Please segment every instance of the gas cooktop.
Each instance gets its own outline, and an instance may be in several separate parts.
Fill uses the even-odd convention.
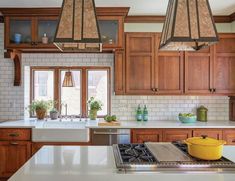
[[[113,149],[116,163],[116,165],[119,171],[126,171],[124,172],[133,171],[179,171],[202,172],[235,172],[235,163],[223,157],[219,160],[213,161],[207,161],[194,158],[189,155],[187,151],[187,145],[183,143],[179,142],[175,142],[171,143],[156,143],[134,144],[121,144],[113,145]]]

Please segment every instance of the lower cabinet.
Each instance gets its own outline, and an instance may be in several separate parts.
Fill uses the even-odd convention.
[[[223,138],[222,134],[223,136],[223,131],[220,129],[196,129],[194,130],[193,131],[193,136],[195,137],[199,137],[203,135],[207,136],[208,137],[220,140]]]
[[[186,139],[190,137],[200,137],[203,135],[205,135],[211,138],[222,140],[222,139],[226,141],[228,146],[229,145],[235,145],[235,129],[206,129],[208,128],[202,129],[179,129],[175,128],[177,129],[132,129],[132,137],[131,139],[132,143],[156,142],[164,142],[181,141]]]
[[[192,137],[192,130],[188,129],[165,129],[163,132],[163,142],[167,142],[180,141],[186,140],[187,138]]]
[[[225,140],[226,141],[228,145],[235,145],[235,129],[231,129],[231,131],[229,128],[228,130],[224,130],[223,133],[223,140]]]
[[[162,140],[162,131],[157,129],[132,129],[131,137],[131,141],[132,143],[136,143],[153,142],[161,142]]]
[[[1,141],[0,144],[0,178],[7,178],[13,175],[31,156],[31,142],[27,141]]]

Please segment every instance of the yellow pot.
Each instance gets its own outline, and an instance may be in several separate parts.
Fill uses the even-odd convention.
[[[227,143],[226,142],[222,140],[218,140],[211,138],[206,137],[208,136],[204,136],[200,137],[196,137],[188,138],[188,139],[184,141],[188,146],[188,153],[193,157],[205,160],[217,160],[221,158],[223,153],[223,145]]]

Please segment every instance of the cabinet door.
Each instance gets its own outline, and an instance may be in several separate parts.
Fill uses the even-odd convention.
[[[207,52],[200,52],[192,53],[186,52],[185,55],[185,90],[186,94],[211,94],[213,86],[212,85],[213,81],[212,76],[212,72],[213,58],[212,52],[209,48],[205,50],[202,51],[209,51]]]
[[[150,33],[127,33],[126,38],[126,93],[129,94],[143,94],[141,95],[155,94],[154,90],[153,92],[154,84],[154,35]]]
[[[125,91],[125,60],[124,51],[118,51],[116,52],[115,53],[115,65],[113,66],[115,66],[114,70],[115,68],[115,74],[114,72],[115,79],[114,77],[115,81],[114,86],[116,96],[117,95],[123,95]]]
[[[159,94],[182,94],[183,92],[183,54],[181,53],[169,53],[159,52],[156,59],[157,63],[155,61],[155,72],[157,71],[159,73],[155,73],[155,75],[155,83],[158,95]]]
[[[225,140],[226,141],[228,145],[235,145],[235,129],[230,129],[232,130],[228,129],[230,130],[225,129],[223,132],[223,140]]]
[[[163,141],[166,142],[181,141],[185,140],[190,137],[192,137],[192,130],[188,129],[183,130],[179,129],[167,129],[163,131]]]
[[[118,48],[122,48],[124,43],[123,38],[124,40],[124,18],[121,16],[98,16],[98,22],[100,30],[102,42],[103,44],[103,48],[106,49]]]
[[[153,142],[161,142],[162,140],[162,132],[161,130],[153,129],[133,129],[132,132],[132,143],[136,143]]]
[[[220,39],[219,43],[215,46],[215,51],[214,72],[214,83],[215,93],[219,94],[234,95],[235,95],[235,47],[235,35],[233,34],[228,34],[226,35],[220,35]]]
[[[38,17],[36,22],[35,35],[35,42],[37,47],[40,48],[56,48],[54,44],[53,43],[55,35],[58,22],[58,17]],[[46,44],[44,43],[43,45],[42,40],[42,39],[45,33],[48,39],[48,43]]]
[[[208,137],[220,140],[221,138],[222,140],[222,130],[216,129],[195,129],[197,130],[193,130],[193,136],[196,137],[201,137],[202,135],[206,135]]]
[[[31,143],[29,142],[20,141],[12,142],[11,142],[4,141],[0,142],[0,154],[1,162],[0,173],[0,177],[9,177],[15,173],[30,157],[31,155]]]
[[[5,22],[5,47],[8,48],[25,48],[33,46],[31,45],[34,40],[33,38],[34,30],[34,19],[30,17],[6,17]]]

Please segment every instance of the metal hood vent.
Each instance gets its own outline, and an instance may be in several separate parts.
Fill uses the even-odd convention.
[[[63,0],[62,10],[61,11],[60,20],[57,27],[56,35],[54,40],[54,44],[63,52],[101,52],[102,50],[101,38],[98,24],[96,15],[95,6],[94,0]]]
[[[166,17],[161,38],[160,46],[160,50],[181,51],[196,51],[209,46],[213,44],[218,42],[219,40],[217,32],[211,10],[208,0],[169,0]]]

